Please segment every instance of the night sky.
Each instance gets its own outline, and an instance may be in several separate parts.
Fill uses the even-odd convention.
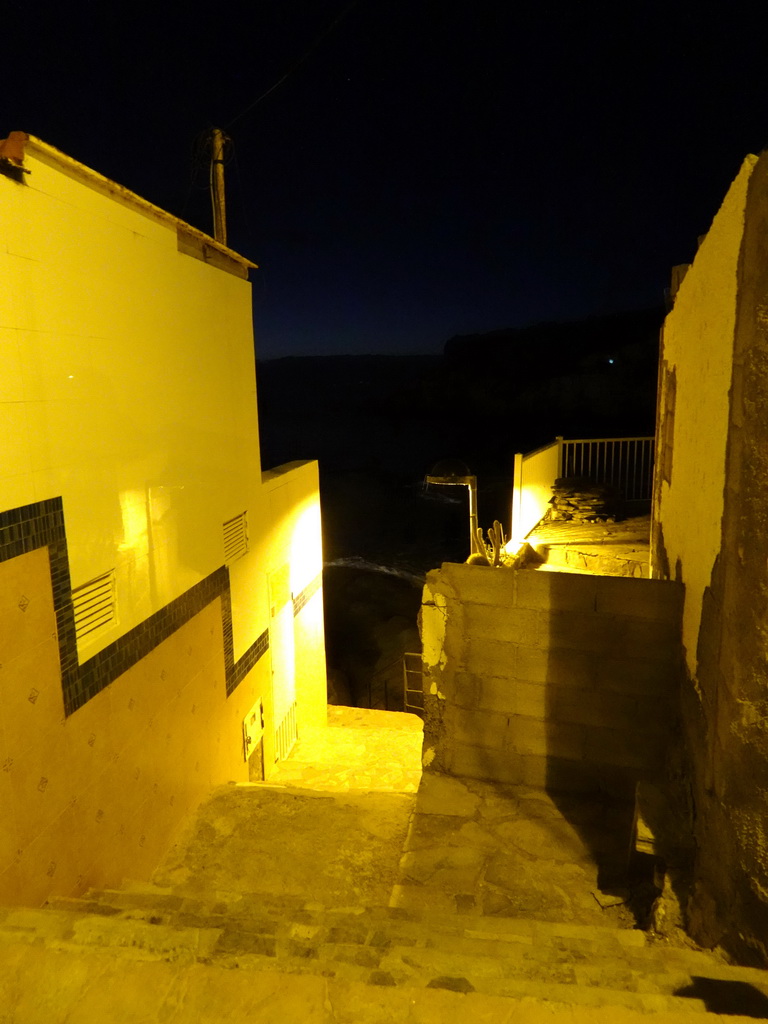
[[[196,7],[174,3],[5,0],[2,27],[3,92],[1,132],[26,130],[207,232],[212,230],[200,136],[214,124],[226,130],[234,143],[227,171],[230,244],[262,267],[253,273],[257,351],[260,358],[327,353],[438,353],[449,336],[660,304],[671,266],[691,259],[743,158],[768,143],[764,39],[753,4],[668,2],[515,2],[392,0],[231,0]],[[287,79],[253,107],[253,103],[288,73]]]

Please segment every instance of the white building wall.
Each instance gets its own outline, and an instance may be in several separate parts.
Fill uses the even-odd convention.
[[[29,144],[24,185],[0,177],[4,213],[0,223],[0,343],[4,368],[0,389],[0,428],[6,441],[0,471],[0,508],[11,508],[61,494],[64,502],[73,587],[115,568],[119,621],[84,641],[80,656],[90,656],[222,565],[222,523],[248,509],[252,537],[265,533],[265,515],[259,504],[261,486],[250,287],[248,281],[178,251],[176,226],[122,196],[77,180],[77,165],[41,144]],[[239,578],[257,573],[255,549],[238,568]],[[243,629],[234,630],[243,646]]]
[[[245,260],[36,139],[27,145],[23,178],[0,175],[0,713],[0,903],[29,903],[149,876],[183,820],[216,785],[268,775],[296,725],[324,724],[326,684],[322,616],[322,554],[317,463],[294,463],[261,475],[250,293]],[[71,587],[114,569],[118,618],[76,642]],[[223,523],[247,511],[249,551],[225,566]],[[263,738],[254,753],[244,744],[243,724],[260,705],[264,713]],[[268,581],[276,574],[284,580],[279,634],[271,611]]]

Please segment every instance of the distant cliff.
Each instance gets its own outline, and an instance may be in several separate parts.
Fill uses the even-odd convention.
[[[558,434],[574,436],[616,436],[654,433],[659,334],[665,312],[661,308],[586,319],[571,323],[550,323],[451,338],[444,347],[444,393],[462,402],[466,415],[502,418],[532,447]]]
[[[446,361],[451,364],[478,367],[483,361],[549,376],[576,372],[599,365],[602,360],[615,359],[622,350],[642,350],[655,371],[659,334],[665,311],[660,307],[562,323],[543,323],[525,327],[505,329],[484,333],[454,336],[446,342],[444,349]]]
[[[514,452],[530,450],[560,434],[571,437],[644,435],[654,432],[658,346],[663,309],[651,309],[569,323],[555,323],[455,337],[446,342],[443,356],[354,356],[292,357],[258,363],[262,454],[266,466],[296,458],[319,458],[325,472],[365,471],[420,475],[436,460],[447,456],[461,458],[478,471],[509,473]]]

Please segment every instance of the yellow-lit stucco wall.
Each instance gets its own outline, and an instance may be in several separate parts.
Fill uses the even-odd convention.
[[[247,281],[178,251],[177,230],[121,197],[89,187],[47,149],[29,145],[23,185],[0,176],[0,342],[4,370],[0,384],[0,422],[6,452],[0,468],[0,508],[12,508],[58,495],[63,495],[73,587],[115,568],[119,621],[82,642],[81,657],[93,654],[209,574],[223,562],[222,523],[248,508],[253,534],[263,533],[258,497],[260,474],[250,287]]]
[[[317,462],[291,463],[263,474],[264,491],[271,511],[271,527],[264,541],[264,564],[272,573],[284,565],[288,565],[288,580],[291,597],[294,603],[292,635],[293,655],[293,683],[300,728],[304,725],[323,725],[326,719],[326,702],[322,587],[318,585],[322,575],[322,535]],[[281,684],[273,662],[273,675],[276,699],[280,703],[279,688]],[[318,686],[317,679],[322,678],[324,686]]]
[[[326,687],[322,605],[322,551],[317,463],[295,463],[261,475],[248,262],[34,138],[27,145],[23,181],[0,175],[0,415],[4,454],[0,467],[0,596],[0,704],[0,807],[11,810],[0,824],[0,901],[37,902],[52,895],[149,875],[182,820],[214,784],[250,779],[242,743],[242,721],[258,699],[264,709],[263,766],[268,778],[276,755],[276,710],[296,701],[295,716],[300,723],[325,724]],[[67,710],[61,667],[67,656],[58,618],[67,556],[73,586],[114,569],[117,618],[80,641],[74,658],[80,667],[116,659],[131,664],[98,689],[98,671],[88,675],[90,691]],[[46,544],[28,544],[21,555],[13,516],[20,510],[45,522],[60,497],[64,508],[54,570]],[[248,549],[225,568],[223,522],[247,512]],[[274,577],[285,581],[281,632],[273,631],[269,583]],[[201,604],[199,596],[214,580],[217,590]],[[133,661],[127,644],[143,651]]]
[[[663,332],[662,365],[657,443],[662,450],[669,404],[666,392],[674,371],[675,385],[673,453],[670,482],[662,479],[659,463],[654,516],[663,527],[663,543],[671,577],[681,575],[686,589],[682,633],[690,678],[696,679],[696,656],[704,590],[710,583],[714,562],[720,550],[734,335],[738,289],[739,255],[742,240],[748,184],[757,159],[751,155],[745,160],[676,294],[674,308],[666,318]]]
[[[269,659],[262,659],[229,698],[224,700],[221,608],[217,599],[149,654],[68,718],[64,714],[47,548],[41,548],[0,564],[0,605],[4,657],[0,675],[0,738],[3,753],[0,786],[0,903],[35,904],[53,896],[77,893],[90,886],[119,885],[123,878],[146,878],[171,841],[181,821],[215,785],[249,778],[241,751],[241,722],[258,695],[269,696]]]
[[[512,539],[515,544],[520,544],[547,512],[552,495],[552,485],[559,474],[561,445],[558,440],[526,455],[515,454],[515,471],[512,518]]]

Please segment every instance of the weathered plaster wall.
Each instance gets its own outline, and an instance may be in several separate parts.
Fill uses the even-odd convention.
[[[756,158],[746,159],[676,295],[674,308],[665,321],[662,340],[662,371],[659,409],[664,412],[672,371],[676,380],[676,398],[673,411],[673,456],[670,480],[658,479],[656,488],[657,520],[663,524],[663,541],[673,578],[678,558],[685,568],[686,599],[683,615],[683,641],[689,673],[694,676],[702,598],[720,547],[724,489],[729,396],[738,281],[737,272],[749,182]],[[659,447],[663,448],[665,425],[661,423]]]
[[[720,891],[729,911],[734,890],[740,914],[733,921],[768,966],[768,270],[765,259],[768,242],[768,157],[763,153],[751,178],[739,278],[739,297],[735,341],[722,554],[723,574],[714,573],[713,596],[720,608],[721,640],[718,663],[714,663],[715,648],[700,642],[700,663],[707,661],[707,679],[702,678],[702,687],[715,698],[716,726],[710,740],[716,816],[716,838],[730,837],[734,856],[727,880],[734,886]],[[703,840],[702,873],[720,878],[722,870],[716,845]]]
[[[683,283],[664,333],[663,358],[677,377],[670,481],[657,480],[656,528],[663,541],[656,554],[656,572],[664,573],[666,563],[685,583],[684,635],[688,670],[681,695],[694,801],[697,849],[694,892],[689,908],[689,924],[695,938],[707,945],[722,943],[734,953],[768,963],[768,619],[768,271],[765,256],[768,239],[768,158],[748,157]],[[658,436],[669,435],[669,403],[660,402]]]
[[[669,582],[525,570],[517,571],[446,563],[428,576],[421,610],[426,710],[424,766],[453,774],[561,789],[592,791],[625,788],[638,778],[655,774],[663,766],[669,729],[676,701],[682,587]]]

